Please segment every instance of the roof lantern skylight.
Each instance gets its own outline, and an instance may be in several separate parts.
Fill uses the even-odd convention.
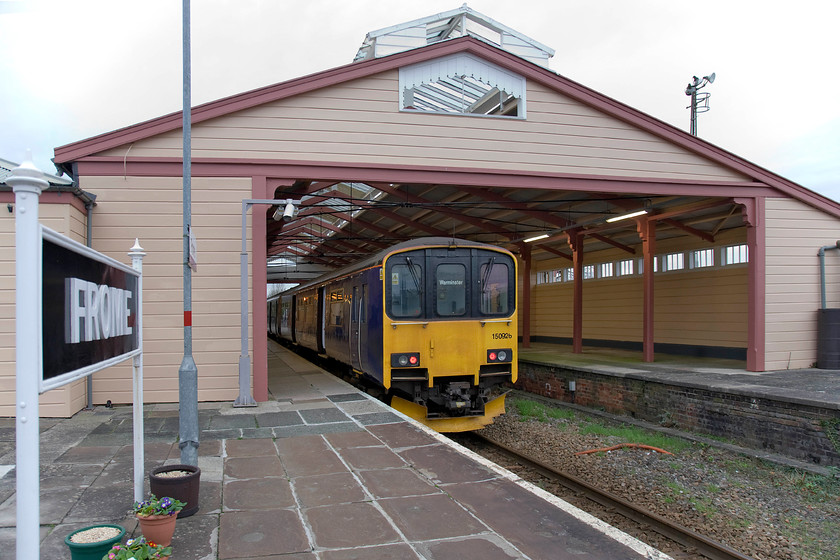
[[[464,3],[460,8],[374,31],[368,33],[354,60],[359,61],[386,56],[435,43],[468,35],[496,46],[520,57],[548,68],[548,61],[554,54],[554,50],[470,8]]]

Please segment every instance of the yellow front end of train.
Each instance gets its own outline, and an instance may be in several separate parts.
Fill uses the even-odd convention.
[[[504,412],[504,402],[507,385],[516,381],[518,345],[515,284],[516,274],[515,259],[507,252],[496,253],[471,247],[457,252],[448,247],[422,255],[415,249],[412,254],[394,256],[387,261],[383,277],[386,283],[383,326],[383,385],[390,391],[392,407],[440,432],[455,432],[479,429]]]

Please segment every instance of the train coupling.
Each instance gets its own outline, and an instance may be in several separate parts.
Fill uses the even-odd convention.
[[[471,407],[470,382],[451,382],[446,386],[445,393],[445,401],[447,409],[454,412],[469,410]]]

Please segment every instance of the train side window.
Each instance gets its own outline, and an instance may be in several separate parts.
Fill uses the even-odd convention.
[[[466,279],[467,271],[465,265],[458,263],[442,264],[437,267],[435,272],[436,302],[436,311],[439,316],[460,316],[466,314],[466,289],[467,283]]]
[[[508,287],[509,269],[506,263],[491,262],[481,265],[480,270],[480,287],[481,291],[480,298],[480,312],[485,315],[509,314],[509,292]]]
[[[389,303],[390,313],[393,317],[420,317],[422,308],[421,301],[422,271],[420,266],[416,264],[394,264],[390,270],[390,299]]]
[[[342,326],[342,311],[344,299],[343,290],[338,290],[330,294],[329,313],[330,316],[328,324],[332,326]]]

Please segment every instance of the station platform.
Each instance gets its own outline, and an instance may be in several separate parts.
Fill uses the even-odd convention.
[[[581,406],[593,412],[602,411],[616,415],[618,419],[655,429],[672,428],[682,436],[700,435],[694,439],[799,469],[826,474],[840,465],[840,370],[809,368],[753,372],[747,371],[745,361],[655,354],[654,362],[643,363],[641,352],[584,346],[582,353],[573,353],[571,346],[541,342],[519,347],[519,376],[516,387],[531,394]]]
[[[580,355],[573,353],[570,345],[546,343],[531,343],[529,347],[519,346],[519,362],[552,365],[618,377],[635,378],[664,383],[695,386],[699,388],[720,390],[762,398],[770,398],[840,410],[840,370],[809,368],[774,370],[762,372],[746,371],[746,361],[718,358],[698,358],[656,353],[653,363],[642,362],[642,353],[637,351],[591,347],[585,347]]]
[[[174,560],[256,559],[287,560],[413,559],[664,559],[668,557],[525,482],[398,413],[269,340],[269,388],[272,398],[256,407],[234,408],[231,403],[203,403],[199,405],[201,487],[199,512],[178,520],[172,544]],[[122,523],[129,535],[138,533],[135,519],[127,512],[133,501],[133,462],[131,406],[85,410],[68,419],[41,419],[41,559],[71,558],[63,537],[76,529],[99,522]],[[14,419],[2,419],[0,431],[0,558],[15,558]],[[179,463],[177,405],[148,405],[144,416],[146,472],[161,463]]]

